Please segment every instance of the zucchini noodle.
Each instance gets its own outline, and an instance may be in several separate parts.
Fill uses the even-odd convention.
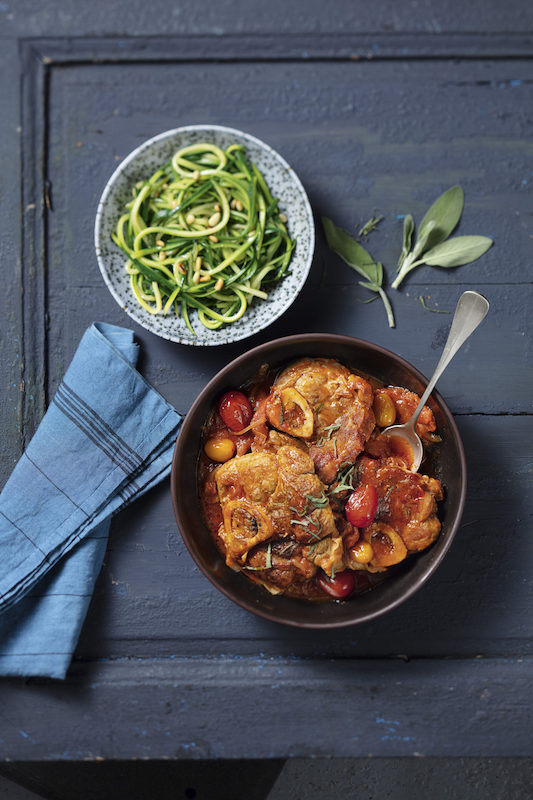
[[[273,198],[262,173],[245,155],[243,147],[235,144],[223,150],[210,143],[199,143],[181,149],[147,180],[138,182],[132,189],[132,197],[112,234],[113,241],[128,256],[125,266],[136,301],[151,314],[167,315],[171,312],[181,316],[188,329],[195,335],[190,314],[195,309],[199,323],[211,330],[240,320],[251,302],[267,301],[269,288],[286,274],[295,244],[285,227],[286,217],[278,211],[278,198]]]

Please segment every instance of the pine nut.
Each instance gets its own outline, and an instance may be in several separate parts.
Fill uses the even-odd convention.
[[[195,222],[195,218],[194,214],[191,213],[187,215],[186,220],[187,224],[191,225]]]
[[[286,223],[288,222],[288,218],[286,214],[282,213],[279,216],[279,218],[282,223]]]
[[[242,212],[243,210],[243,205],[240,201],[236,201],[236,203],[235,207],[237,211]]]
[[[197,170],[195,170],[192,174],[192,176],[194,180],[198,180],[200,177],[200,172]]]
[[[215,204],[214,209],[215,207],[215,211],[220,212],[222,211],[220,204]]]
[[[195,272],[192,279],[192,283],[194,284],[198,284],[200,280],[200,272]]]
[[[208,220],[208,223],[209,227],[213,227],[217,225],[220,221],[221,217],[220,211],[219,213],[218,211],[212,215]]]
[[[166,254],[163,250],[159,252],[159,260],[163,261],[164,260],[167,258]]]
[[[210,280],[210,276],[206,275],[199,277],[199,282],[201,283],[205,283],[209,281]]]
[[[237,201],[234,199],[232,199],[230,203],[230,208],[235,209],[236,209],[236,207]]]
[[[202,266],[202,260],[201,256],[199,256],[196,258],[195,265],[195,272],[199,272],[201,270]]]
[[[219,278],[216,283],[215,286],[215,290],[217,291],[221,291],[224,285],[224,280],[223,278]]]
[[[208,236],[208,237],[211,242],[216,243],[219,241],[217,236],[212,234]]]
[[[165,244],[163,240],[159,239],[157,240],[156,241],[156,245],[160,247],[164,247]]]

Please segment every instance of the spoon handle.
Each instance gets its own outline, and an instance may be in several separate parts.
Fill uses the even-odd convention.
[[[465,291],[459,298],[448,336],[443,352],[432,377],[423,394],[412,419],[413,428],[436,383],[456,353],[483,320],[489,309],[489,303],[485,297],[474,291]]]

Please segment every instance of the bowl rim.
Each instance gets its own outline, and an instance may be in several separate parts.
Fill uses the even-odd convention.
[[[245,362],[284,344],[298,343],[307,344],[318,340],[351,346],[369,347],[385,357],[391,358],[409,371],[426,386],[429,381],[421,372],[403,357],[382,346],[360,338],[340,334],[322,333],[307,333],[290,335],[263,343],[233,359],[214,375],[198,395],[183,420],[175,443],[170,474],[172,503],[176,521],[181,537],[194,561],[202,572],[217,589],[239,606],[267,620],[291,627],[311,629],[324,629],[348,627],[370,621],[397,607],[408,599],[424,585],[440,564],[448,551],[459,527],[465,504],[467,487],[467,469],[465,453],[460,433],[452,413],[439,392],[434,389],[431,396],[445,415],[457,447],[459,458],[458,466],[461,478],[459,500],[451,526],[436,556],[405,592],[382,607],[368,612],[357,619],[322,622],[301,622],[291,619],[278,618],[276,614],[235,596],[227,589],[216,581],[211,573],[196,556],[189,541],[191,534],[183,532],[185,528],[178,504],[177,489],[181,470],[184,466],[181,453],[196,410],[208,395],[216,390],[227,374]]]
[[[93,242],[98,266],[105,284],[115,301],[126,314],[144,329],[168,341],[196,347],[213,346],[220,346],[243,340],[270,326],[286,312],[294,302],[302,290],[309,274],[313,261],[316,245],[316,233],[313,212],[307,193],[297,173],[280,153],[270,145],[252,134],[236,128],[215,124],[202,123],[182,126],[163,131],[145,140],[127,155],[117,166],[107,181],[97,204],[93,235]],[[280,168],[286,171],[301,197],[303,206],[305,210],[306,224],[309,230],[309,249],[298,272],[298,281],[296,287],[279,306],[274,315],[270,316],[267,321],[250,331],[237,333],[220,342],[207,340],[197,341],[190,340],[185,333],[181,336],[170,334],[165,335],[147,326],[146,322],[135,311],[126,307],[122,298],[108,274],[100,244],[103,234],[103,217],[106,204],[117,179],[140,154],[159,141],[189,132],[218,131],[243,138],[263,150],[272,154],[277,160]],[[226,330],[235,331],[231,326]]]

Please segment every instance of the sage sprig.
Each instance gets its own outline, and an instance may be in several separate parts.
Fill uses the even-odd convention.
[[[387,315],[389,326],[394,328],[395,324],[393,311],[389,300],[382,287],[383,279],[383,267],[381,263],[375,261],[372,257],[350,234],[338,227],[328,217],[323,217],[322,220],[326,237],[329,247],[360,275],[366,280],[359,281],[359,285],[375,293],[382,299]]]
[[[453,186],[445,192],[433,203],[424,216],[420,224],[414,245],[412,244],[415,227],[413,218],[410,214],[404,218],[402,251],[399,258],[397,275],[391,286],[396,289],[408,273],[422,264],[447,268],[459,266],[473,262],[486,252],[494,242],[486,236],[459,236],[448,238],[459,222],[464,206],[464,194],[461,186]]]

